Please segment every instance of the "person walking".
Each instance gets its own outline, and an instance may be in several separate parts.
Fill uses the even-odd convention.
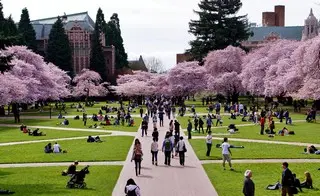
[[[252,176],[252,171],[250,170],[246,170],[244,174],[245,178],[243,187],[243,191],[242,191],[244,195],[245,196],[254,196],[255,188],[254,182],[253,182],[251,178]]]
[[[180,124],[176,119],[174,122],[175,135],[181,136],[180,135]]]
[[[152,135],[153,139],[157,139],[155,140],[158,141],[159,133],[157,129],[158,128],[154,128]]]
[[[131,161],[135,160],[135,168],[136,176],[140,175],[141,171],[141,163],[143,154],[141,144],[138,138],[137,140],[136,138],[134,146],[133,153]]]
[[[160,110],[158,113],[160,123],[160,127],[161,127],[165,126],[163,125],[164,121],[164,114],[163,110]]]
[[[153,120],[153,128],[157,128],[157,116],[154,114],[152,118]]]
[[[204,132],[204,131],[203,127],[204,123],[201,117],[199,119],[199,132],[198,130],[199,134],[201,129],[203,134]]]
[[[196,116],[194,120],[195,131],[198,131],[199,120],[197,116]]]
[[[260,135],[263,135],[264,134],[265,124],[265,117],[261,117],[260,122],[260,127],[261,127],[260,131]]]
[[[143,116],[143,112],[144,112],[142,107],[140,107],[140,113],[141,119]]]
[[[87,123],[87,114],[85,113],[83,113],[83,121],[85,127]]]
[[[183,139],[182,135],[179,139],[180,139],[178,143],[177,142],[177,146],[176,150],[177,150],[179,154],[179,159],[181,167],[182,166],[184,166],[185,162],[185,152],[187,151],[185,143],[183,140]]]
[[[222,150],[222,152],[223,164],[222,164],[225,171],[225,162],[227,161],[229,165],[230,169],[231,170],[233,171],[234,169],[232,167],[231,160],[231,156],[232,154],[230,148],[230,144],[228,143],[228,139],[226,136],[223,141],[224,141],[221,146]]]
[[[151,145],[152,161],[153,166],[155,164],[157,167],[158,163],[157,165],[158,159],[157,160],[158,152],[158,142],[156,141],[159,141],[155,138],[153,138],[153,141]]]
[[[218,123],[221,127],[222,125],[222,123],[221,116],[218,112],[216,115],[217,122],[216,120],[216,126],[218,126]]]
[[[188,139],[192,139],[191,138],[192,124],[190,119],[188,119],[188,124],[187,128],[188,134]]]
[[[174,129],[174,124],[172,119],[169,124],[169,129],[172,134]]]
[[[125,188],[125,191],[124,191],[126,195],[127,196],[141,196],[140,188],[136,185],[135,181],[131,178],[127,181]]]
[[[212,121],[211,117],[212,116],[208,115],[206,123],[207,123],[207,127],[206,132],[211,131]]]
[[[144,119],[143,120],[141,124],[142,136],[143,138],[145,133],[146,137],[147,136],[148,122]]]
[[[171,160],[171,154],[173,146],[172,141],[171,143],[170,136],[168,135],[166,135],[166,137],[164,141],[163,142],[162,148],[162,152],[164,152],[165,156],[165,160],[164,164],[170,166]]]
[[[286,196],[288,193],[288,196],[293,196],[293,194],[291,190],[290,191],[290,186],[292,186],[294,182],[294,178],[292,173],[290,169],[288,168],[288,164],[287,162],[283,162],[282,165],[283,170],[282,173],[282,178],[281,183],[282,187],[281,192],[282,192],[282,196]]]
[[[207,136],[206,139],[207,149],[206,156],[208,156],[209,158],[211,150],[212,146],[212,133],[213,132],[209,131]]]

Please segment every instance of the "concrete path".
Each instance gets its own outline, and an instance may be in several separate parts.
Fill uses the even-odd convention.
[[[320,159],[245,159],[241,160],[232,160],[232,163],[280,163],[284,162],[295,163],[320,163]],[[222,160],[202,160],[201,163],[204,164],[215,163],[215,164],[219,163],[222,164]]]
[[[56,163],[50,162],[52,163],[28,163],[10,164],[0,164],[0,168],[10,168],[27,167],[45,167],[62,166],[68,166],[72,163],[68,162],[54,162]],[[92,165],[98,166],[101,165],[107,166],[114,165],[122,165],[125,163],[122,161],[107,161],[105,162],[79,162],[79,164],[80,168],[87,165],[93,166]]]
[[[229,141],[238,141],[245,142],[260,143],[277,144],[291,145],[298,146],[306,146],[310,145],[310,143],[292,142],[275,141],[265,140],[246,139],[234,138],[228,138]],[[206,136],[193,136],[192,139],[206,139]],[[214,140],[218,140],[222,141],[222,138],[217,137],[213,137]],[[320,147],[320,144],[311,144],[314,145],[316,147]],[[283,137],[285,137],[284,135]]]
[[[29,126],[27,127],[32,128],[46,129],[55,130],[72,131],[95,132],[108,133],[111,133],[112,136],[134,136],[137,134],[134,132],[129,132],[113,130],[94,129],[89,129],[75,128],[71,128],[59,126],[55,127],[45,126]],[[20,125],[8,124],[0,124],[0,127],[20,127]]]
[[[150,149],[152,141],[151,132],[153,125],[150,122],[149,126],[148,137],[141,137],[141,130],[139,129],[137,136],[141,142],[144,154],[142,164],[141,176],[136,177],[135,174],[134,163],[129,161],[131,161],[133,146],[130,149],[125,163],[113,192],[113,196],[124,196],[124,188],[128,179],[133,178],[141,189],[142,195],[147,196],[214,196],[218,195],[211,183],[200,162],[196,156],[191,146],[185,136],[186,147],[188,151],[186,154],[186,160],[185,167],[180,166],[178,156],[171,161],[171,166],[164,166],[164,155],[160,150],[158,156],[158,166],[152,166]],[[169,122],[166,118],[164,123],[165,127],[159,127],[159,148],[161,149],[163,140],[166,132],[169,130],[168,126]]]

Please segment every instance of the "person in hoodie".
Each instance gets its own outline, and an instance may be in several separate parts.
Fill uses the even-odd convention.
[[[136,184],[134,180],[131,177],[127,182],[125,188],[125,194],[128,196],[141,196],[140,189]]]

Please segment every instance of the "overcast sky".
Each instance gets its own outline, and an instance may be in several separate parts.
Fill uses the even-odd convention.
[[[167,68],[174,66],[176,53],[181,53],[188,48],[188,42],[193,38],[188,32],[188,23],[192,18],[196,20],[197,16],[193,14],[193,9],[197,9],[200,0],[89,0],[2,0],[5,16],[11,15],[17,23],[20,18],[21,11],[24,7],[28,8],[31,20],[62,15],[64,13],[69,14],[86,11],[88,11],[93,20],[95,20],[97,9],[101,7],[105,15],[106,22],[113,13],[118,13],[125,47],[130,59],[137,59],[139,55],[155,57],[161,59]],[[314,13],[317,18],[320,18],[320,6],[317,4],[320,0],[242,0],[243,4],[240,14],[248,14],[249,21],[261,24],[262,11],[273,11],[274,5],[286,5],[286,26],[299,26],[303,24],[310,11],[310,7],[314,9]]]

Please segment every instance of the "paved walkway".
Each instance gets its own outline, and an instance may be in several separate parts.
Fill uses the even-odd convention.
[[[136,132],[129,132],[113,130],[94,129],[90,129],[74,128],[63,127],[59,126],[60,127],[41,126],[29,126],[27,127],[32,128],[46,129],[55,130],[72,131],[95,132],[96,134],[97,132],[106,133],[111,133],[112,136],[135,136],[136,134]],[[0,124],[0,127],[20,127],[20,125],[8,124]]]
[[[245,142],[260,143],[277,144],[291,145],[298,146],[306,146],[310,145],[310,143],[292,142],[275,141],[265,140],[246,139],[236,138],[228,138],[229,141],[238,141]],[[192,139],[206,139],[206,136],[193,136]],[[214,140],[221,140],[221,142],[223,138],[219,137],[213,137]],[[320,147],[320,144],[311,144],[317,147]]]
[[[45,167],[62,166],[68,166],[72,163],[68,162],[56,162],[54,163],[50,162],[52,163],[29,163],[11,164],[0,164],[0,168],[9,168],[26,167]],[[79,162],[79,165],[80,167],[88,165],[97,165],[95,166],[103,165],[107,166],[112,165],[120,165],[120,166],[124,164],[124,162],[122,161],[107,161],[105,162]]]
[[[141,141],[144,154],[142,164],[141,176],[137,177],[135,175],[134,163],[130,162],[132,155],[133,145],[130,149],[125,163],[113,192],[113,196],[124,196],[124,188],[128,179],[133,178],[141,189],[142,195],[149,196],[214,196],[218,195],[211,183],[200,162],[196,156],[191,146],[187,140],[185,140],[187,150],[185,167],[180,166],[179,162],[179,158],[174,158],[172,161],[171,166],[164,166],[164,155],[160,150],[158,156],[158,161],[159,165],[157,166],[152,165],[151,160],[150,146],[152,142],[151,131],[152,124],[149,123],[149,137],[141,137],[141,130],[138,131],[137,136]],[[167,130],[169,130],[168,125],[168,121],[165,117],[164,127],[159,128],[159,146],[161,149],[162,145],[163,139]]]

